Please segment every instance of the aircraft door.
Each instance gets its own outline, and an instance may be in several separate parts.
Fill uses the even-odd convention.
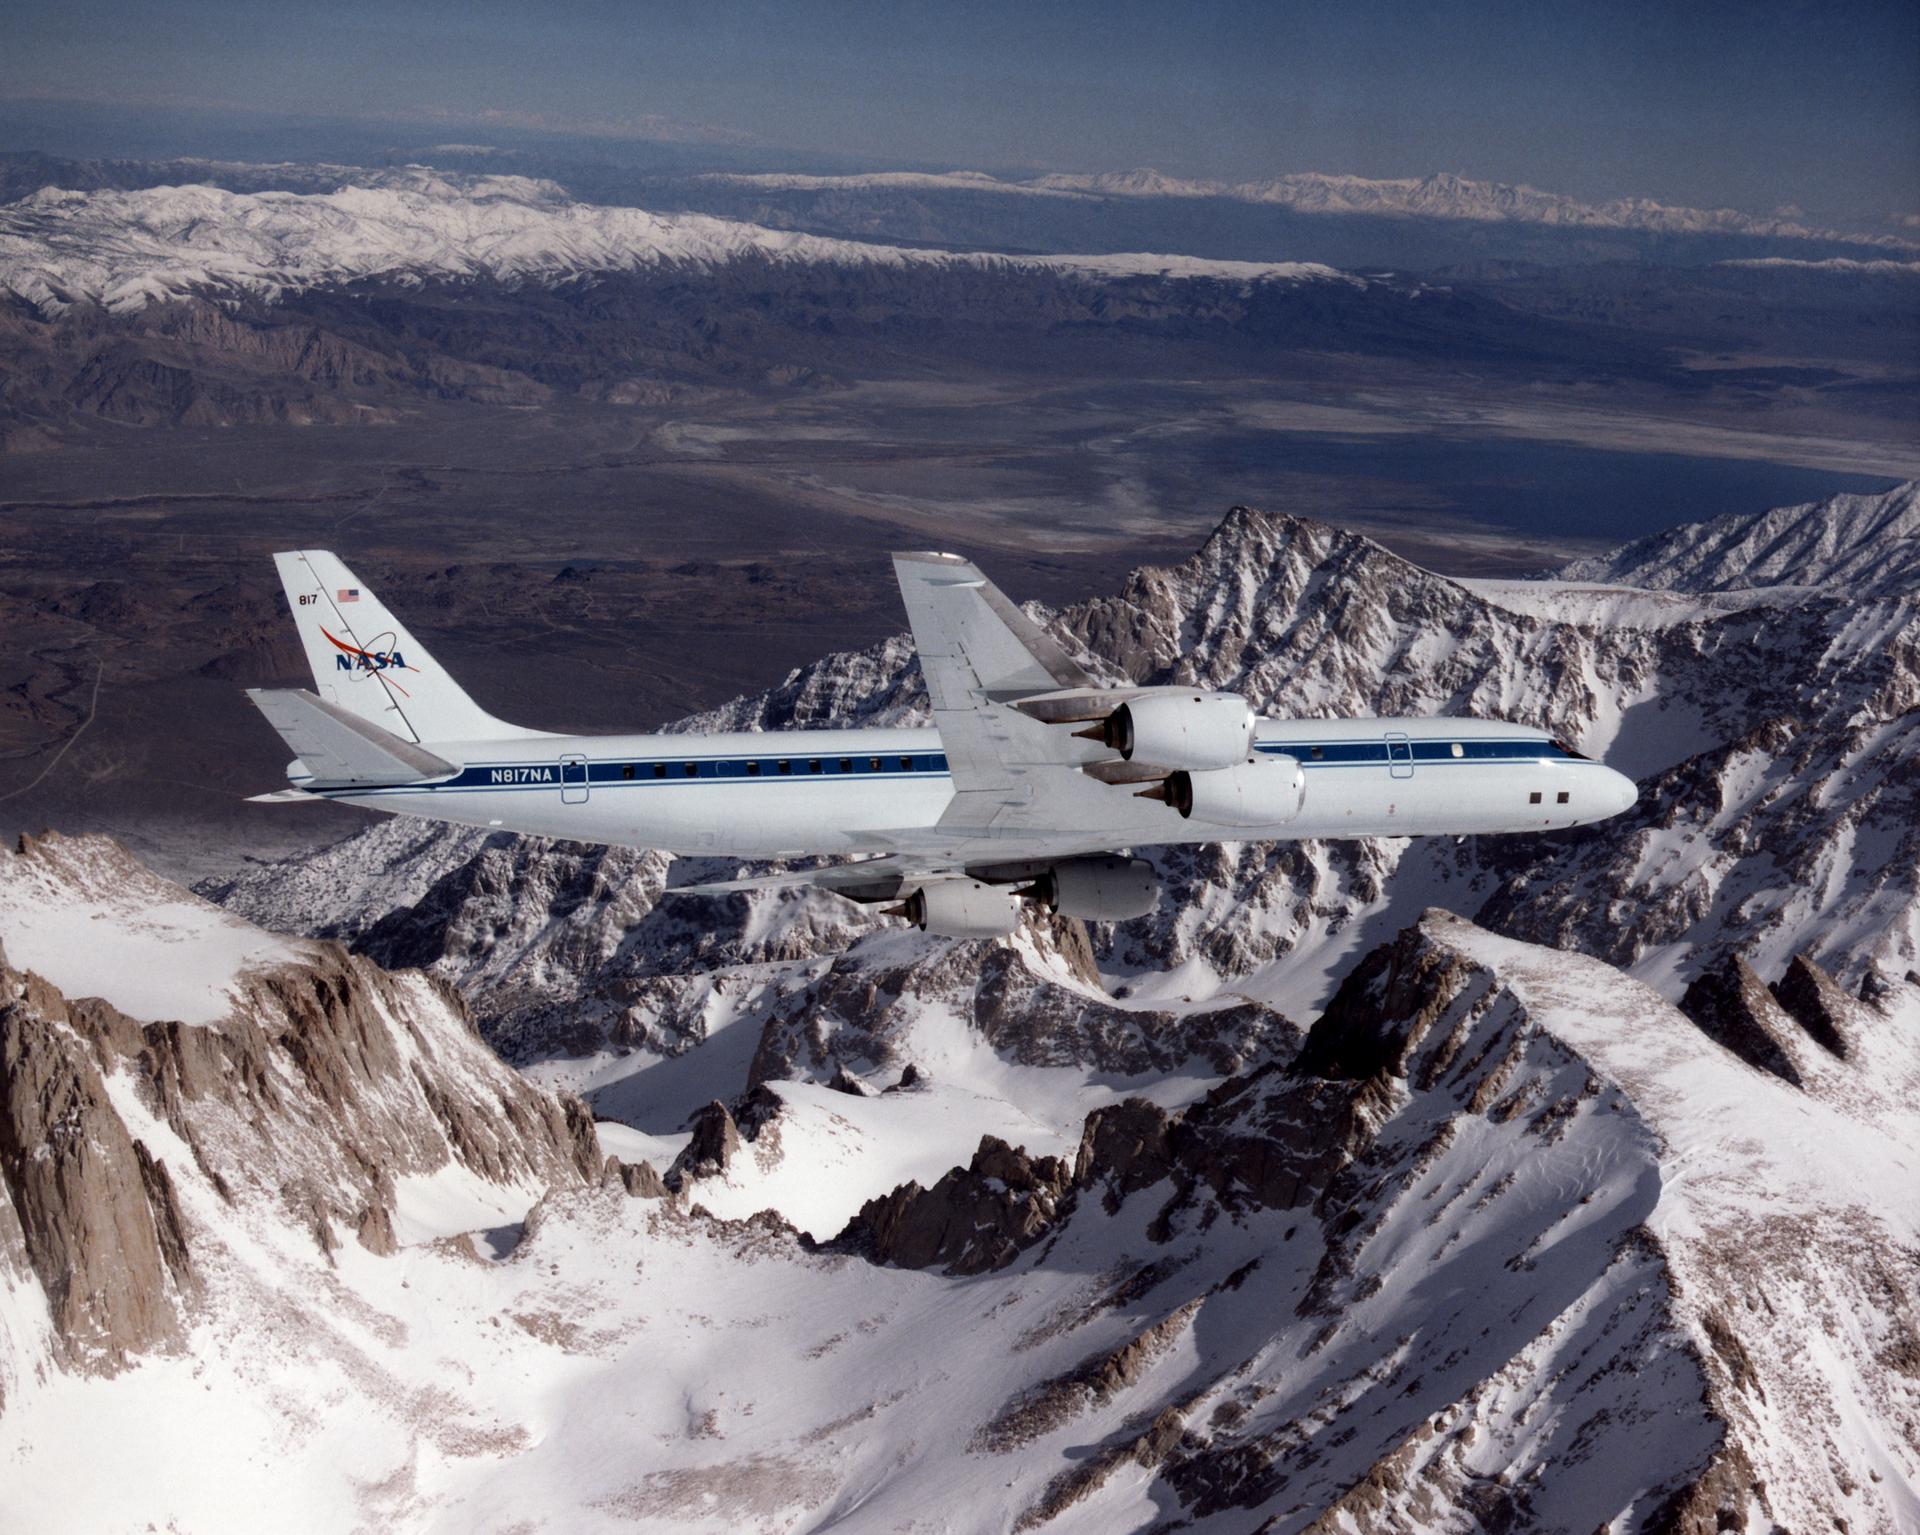
[[[1388,756],[1391,776],[1396,779],[1407,779],[1413,776],[1414,768],[1409,740],[1405,734],[1393,733],[1387,736]]]
[[[560,758],[562,792],[561,799],[564,804],[585,804],[588,800],[589,794],[587,760],[584,756],[571,754]]]

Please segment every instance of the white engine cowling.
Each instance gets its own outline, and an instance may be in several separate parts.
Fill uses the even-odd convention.
[[[1014,931],[1018,916],[1018,903],[1010,891],[970,880],[953,880],[922,886],[911,892],[895,913],[902,915],[922,930],[943,938],[983,938],[1003,936]]]
[[[1228,768],[1199,772],[1180,771],[1170,775],[1155,796],[1164,798],[1182,817],[1228,826],[1249,827],[1285,824],[1295,819],[1304,803],[1305,773],[1299,761],[1289,755],[1260,756]]]
[[[1219,769],[1245,762],[1250,752],[1257,717],[1248,702],[1238,695],[1181,692],[1155,694],[1132,699],[1115,710],[1100,726],[1100,739],[1127,760],[1195,770]]]
[[[1151,865],[1140,859],[1106,857],[1067,860],[1057,864],[1033,883],[1032,895],[1058,914],[1083,920],[1125,921],[1146,915],[1157,906],[1160,892],[1158,879]]]

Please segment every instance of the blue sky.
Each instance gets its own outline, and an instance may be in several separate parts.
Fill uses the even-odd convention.
[[[505,4],[481,0],[278,6],[270,0],[12,0],[0,18],[0,128],[133,110],[160,127],[171,112],[185,153],[215,118],[291,115],[422,127],[420,137],[506,142],[541,130],[600,139],[703,134],[858,163],[1099,170],[1153,166],[1176,174],[1246,178],[1310,169],[1389,177],[1447,170],[1594,197],[1626,195],[1763,210],[1790,203],[1822,217],[1875,219],[1920,211],[1920,5],[1896,4],[1367,3],[905,3]]]

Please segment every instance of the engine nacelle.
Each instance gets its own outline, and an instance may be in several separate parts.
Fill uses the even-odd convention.
[[[1125,702],[1087,735],[1100,740],[1126,760],[1194,770],[1220,769],[1245,762],[1250,753],[1256,720],[1252,707],[1240,695],[1181,691],[1150,694]]]
[[[899,907],[889,909],[888,915],[902,915],[923,931],[942,937],[959,938],[987,938],[1007,935],[1015,929],[1018,917],[1018,902],[1010,891],[970,880],[953,880],[926,885],[913,890]]]
[[[1297,816],[1304,803],[1305,773],[1299,761],[1289,755],[1263,756],[1226,768],[1200,772],[1179,771],[1171,774],[1157,790],[1148,791],[1145,797],[1162,798],[1183,817],[1236,828],[1287,824]]]
[[[1146,915],[1158,905],[1160,886],[1152,866],[1143,860],[1114,857],[1071,859],[1054,865],[1034,882],[1027,893],[1058,914],[1083,920],[1125,921]]]

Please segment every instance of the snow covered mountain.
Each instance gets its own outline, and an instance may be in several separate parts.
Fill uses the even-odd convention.
[[[1157,916],[1114,928],[1035,920],[1005,943],[934,941],[815,892],[663,901],[660,856],[391,823],[192,898],[94,840],[34,843],[0,865],[0,1451],[7,1522],[245,1528],[294,1509],[314,1528],[850,1529],[1247,1530],[1910,1528],[1920,1516],[1920,802],[1920,586],[1892,579],[1856,598],[1859,571],[1894,567],[1915,487],[1676,532],[1666,560],[1620,556],[1643,581],[1450,582],[1328,526],[1237,507],[1194,557],[1052,618],[1054,632],[1094,668],[1243,688],[1270,711],[1463,710],[1545,723],[1642,776],[1642,805],[1615,823],[1538,841],[1232,846],[1162,855],[1171,895]],[[818,664],[693,726],[906,720],[924,706],[909,647],[898,640]],[[460,995],[524,1075],[506,1072],[459,1016]]]
[[[1913,242],[1888,234],[1844,234],[1812,228],[1786,216],[1755,216],[1730,209],[1703,209],[1666,205],[1644,198],[1622,198],[1596,204],[1527,186],[1477,181],[1446,172],[1418,178],[1370,179],[1355,176],[1303,173],[1243,182],[1184,179],[1145,169],[1130,172],[1051,175],[1014,181],[967,170],[942,173],[871,173],[836,176],[781,174],[713,174],[706,180],[770,190],[820,191],[872,189],[987,192],[1018,196],[1153,199],[1216,199],[1284,207],[1304,213],[1440,219],[1487,223],[1528,223],[1555,227],[1643,231],[1665,234],[1730,234],[1779,239],[1834,240],[1898,250],[1916,249]]]
[[[1559,572],[1564,580],[1697,593],[1769,587],[1820,587],[1853,600],[1892,597],[1920,591],[1920,484],[1909,483],[1886,495],[1840,495],[1820,503],[1779,508],[1759,516],[1731,516],[1671,529],[1633,543],[1607,556],[1574,562]]]
[[[1095,278],[1149,277],[1247,282],[1362,281],[1322,266],[1304,263],[1257,263],[1143,254],[1027,257],[920,250],[787,232],[696,214],[671,215],[575,202],[553,183],[517,176],[458,176],[417,167],[391,173],[357,173],[352,183],[327,192],[232,192],[207,185],[79,192],[47,188],[0,208],[0,288],[51,314],[88,302],[122,314],[190,294],[277,300],[288,294],[369,281],[407,284],[478,279],[552,285],[599,274],[662,268],[709,268],[742,261],[1057,272]]]
[[[430,983],[318,947],[236,967],[232,945],[275,946],[133,869],[108,844],[52,841],[0,862],[0,887],[43,915],[35,950],[85,1003],[11,961],[0,1025],[8,1091],[0,1101],[0,1442],[8,1463],[0,1511],[21,1527],[179,1527],[701,1529],[1196,1530],[1803,1527],[1837,1514],[1852,1531],[1896,1531],[1914,1518],[1915,1203],[1900,1173],[1919,1157],[1920,993],[1844,1009],[1850,1057],[1802,1035],[1810,1072],[1799,1086],[1755,1068],[1603,961],[1503,940],[1436,910],[1363,960],[1297,1049],[1163,1103],[1110,1099],[1056,1148],[1019,1149],[995,1132],[944,1172],[918,1175],[938,1084],[909,1080],[878,1096],[781,1080],[701,1113],[668,1176],[627,1157],[654,1139],[603,1123],[601,1153],[565,1106],[502,1075]],[[229,996],[232,1013],[185,1025],[128,1018],[124,956],[55,936],[127,926],[129,897],[165,908],[176,973]],[[932,1006],[920,1026],[966,1046],[970,1020]],[[943,963],[964,973],[994,951],[949,944]],[[1062,1071],[1001,1057],[1002,1080]],[[763,1204],[838,1234],[808,1238]]]

